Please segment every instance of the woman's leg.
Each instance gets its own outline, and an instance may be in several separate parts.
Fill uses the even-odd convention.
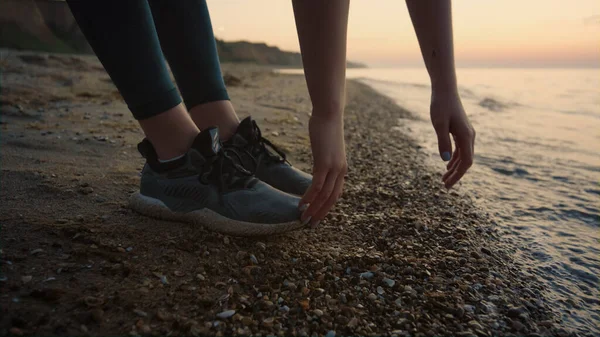
[[[177,89],[171,80],[159,43],[149,5],[146,0],[106,1],[86,0],[88,1],[67,1],[76,20],[91,46],[125,100],[134,116],[139,122],[147,137],[154,146],[160,159],[169,159],[183,154],[188,150],[199,131],[183,106]]]
[[[166,1],[158,0],[149,0],[152,13],[162,48],[177,82],[181,93],[192,118],[200,130],[213,126],[219,126],[221,138],[225,140],[232,136],[238,128],[239,120],[231,103],[223,80],[208,8],[205,0]]]

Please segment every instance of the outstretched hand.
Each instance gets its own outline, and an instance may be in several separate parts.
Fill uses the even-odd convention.
[[[301,200],[299,207],[305,209],[300,219],[306,223],[310,223],[312,227],[316,227],[332,208],[342,193],[347,167],[345,148],[343,122],[340,115],[333,117],[324,117],[314,113],[309,122],[309,130],[313,159],[313,179],[311,185]]]
[[[439,153],[444,161],[448,161],[446,173],[443,175],[442,180],[446,188],[450,188],[461,179],[473,163],[475,138],[476,134],[464,110],[458,93],[454,92],[437,92],[434,90],[432,94],[432,98],[430,110],[431,120],[437,135],[438,141]],[[455,145],[454,153],[452,151],[452,143],[450,137],[450,133],[453,137]]]

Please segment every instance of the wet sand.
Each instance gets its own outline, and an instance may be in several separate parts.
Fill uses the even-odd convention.
[[[514,335],[559,335],[567,333],[546,306],[541,285],[511,257],[511,249],[500,242],[493,222],[458,191],[447,192],[441,185],[441,174],[424,165],[422,150],[401,132],[388,133],[398,118],[411,118],[411,114],[363,84],[349,81],[345,126],[350,173],[342,201],[316,231],[307,229],[275,237],[246,239],[224,236],[197,227],[142,217],[127,208],[127,197],[136,190],[143,160],[135,148],[143,136],[105,71],[94,57],[24,53],[2,50],[1,57],[0,129],[1,171],[0,196],[1,250],[0,334],[24,335],[300,335],[445,335],[468,336]],[[257,120],[265,136],[287,152],[292,163],[303,170],[311,170],[307,132],[310,104],[303,76],[278,75],[263,67],[227,64],[223,67],[230,94],[240,116],[252,115]]]

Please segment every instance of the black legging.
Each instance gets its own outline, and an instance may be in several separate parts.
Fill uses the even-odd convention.
[[[82,31],[99,59],[124,98],[135,118],[139,120],[149,118],[176,106],[182,101],[177,89],[171,80],[163,55],[167,57],[185,103],[188,108],[204,103],[229,99],[222,77],[211,23],[206,0],[68,0],[69,6]]]

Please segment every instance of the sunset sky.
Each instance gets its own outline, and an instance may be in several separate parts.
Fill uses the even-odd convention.
[[[573,67],[600,66],[600,0],[495,0],[456,0],[453,5],[456,62],[458,66],[562,66]],[[422,64],[417,42],[404,1],[398,0],[351,0],[348,45],[348,59],[364,62],[371,66],[413,66]],[[227,41],[238,40],[247,40],[255,42],[265,42],[285,50],[299,51],[291,1],[281,0],[208,0],[216,36]]]

